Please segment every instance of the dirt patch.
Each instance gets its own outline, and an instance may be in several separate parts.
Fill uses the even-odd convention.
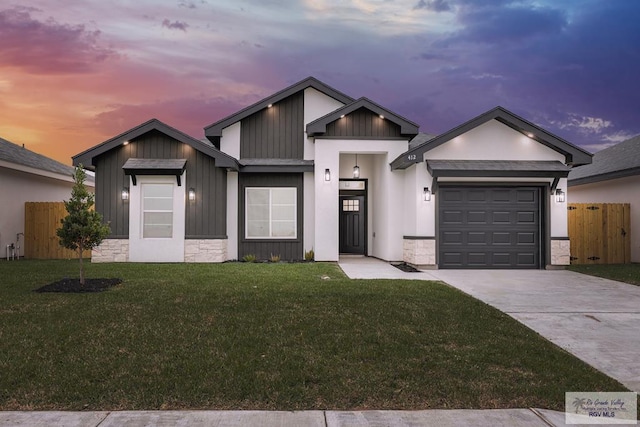
[[[406,263],[402,263],[398,264],[391,264],[395,267],[399,269],[404,272],[411,273],[417,273],[421,272],[421,271]]]
[[[122,280],[118,278],[109,278],[111,279],[99,278],[85,279],[85,285],[82,286],[79,279],[72,279],[66,278],[59,281],[54,282],[34,290],[39,293],[48,292],[75,293],[102,292],[109,288],[122,283]]]

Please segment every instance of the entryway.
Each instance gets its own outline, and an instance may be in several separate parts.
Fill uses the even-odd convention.
[[[339,252],[342,254],[355,254],[366,255],[367,251],[367,237],[366,180],[340,180],[339,207]]]

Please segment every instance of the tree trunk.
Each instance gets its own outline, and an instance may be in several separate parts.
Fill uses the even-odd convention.
[[[80,284],[83,288],[85,284],[84,272],[83,259],[83,246],[81,242],[78,248],[80,267]]]

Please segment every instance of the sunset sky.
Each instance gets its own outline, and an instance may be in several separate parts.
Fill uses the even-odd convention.
[[[70,165],[72,156],[153,117],[198,138],[204,138],[203,127],[310,75],[355,98],[365,96],[421,125],[420,131],[438,134],[499,105],[592,152],[640,133],[640,0],[225,0],[152,0],[120,1],[98,0],[0,0],[0,137]]]

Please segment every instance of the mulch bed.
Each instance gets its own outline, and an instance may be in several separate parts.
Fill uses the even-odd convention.
[[[34,291],[39,293],[46,292],[79,293],[100,292],[107,290],[109,288],[122,283],[122,280],[118,278],[110,278],[112,279],[101,278],[85,279],[85,285],[82,286],[79,279],[72,279],[66,278],[59,281],[54,282],[37,289]]]
[[[391,264],[395,267],[399,269],[404,272],[411,273],[417,273],[421,272],[421,271],[406,263],[402,263],[398,264]]]

